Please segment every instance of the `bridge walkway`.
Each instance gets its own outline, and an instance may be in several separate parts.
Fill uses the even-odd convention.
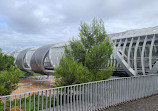
[[[158,95],[154,95],[152,96],[141,99],[125,103],[117,106],[111,107],[107,109],[101,111],[158,111]]]

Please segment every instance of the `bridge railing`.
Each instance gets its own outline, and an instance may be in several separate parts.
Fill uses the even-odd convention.
[[[11,110],[24,111],[36,111],[40,110],[49,111],[86,111],[99,110],[125,102],[141,98],[152,95],[158,93],[158,75],[146,75],[144,76],[132,77],[118,78],[120,79],[105,80],[86,83],[67,86],[37,91],[30,92],[19,94],[3,96],[0,97],[0,111],[7,111]]]

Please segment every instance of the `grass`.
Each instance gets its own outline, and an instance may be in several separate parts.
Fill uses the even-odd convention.
[[[19,77],[32,76],[41,76],[43,74],[35,73],[27,72],[21,71],[19,75]]]

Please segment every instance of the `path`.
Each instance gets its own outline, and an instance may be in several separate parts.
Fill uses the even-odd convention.
[[[134,101],[119,105],[119,106],[112,107],[101,111],[158,111],[158,95],[155,95],[153,96],[141,99]]]

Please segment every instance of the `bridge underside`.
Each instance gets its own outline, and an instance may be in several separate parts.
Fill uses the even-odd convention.
[[[132,30],[119,33],[111,34],[109,34],[109,35],[114,43],[114,50],[112,56],[110,57],[109,64],[110,65],[112,64],[114,67],[114,71],[121,71],[126,72],[129,76],[133,76],[149,74],[158,73],[158,27],[150,27],[152,28],[147,28],[136,30]],[[53,44],[40,47],[28,48],[28,49],[12,51],[11,51],[5,54],[12,56],[16,59],[15,63],[19,65],[20,65],[20,69],[26,71],[39,73],[44,74],[52,74],[53,72],[54,66],[58,65],[59,63],[60,58],[64,55],[64,46],[69,44],[66,41],[65,43]]]

